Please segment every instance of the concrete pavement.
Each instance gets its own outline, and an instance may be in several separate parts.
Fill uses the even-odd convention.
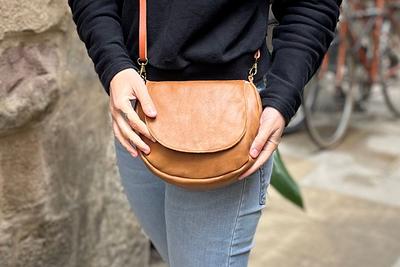
[[[383,104],[381,98],[377,97],[368,105],[368,112],[353,116],[351,129],[344,143],[335,149],[328,151],[319,151],[304,132],[284,137],[279,149],[289,169],[301,186],[306,206],[305,212],[298,209],[285,200],[270,188],[269,193],[268,206],[264,209],[255,238],[255,246],[251,253],[249,267],[301,267],[331,267],[400,267],[400,121],[393,118]]]

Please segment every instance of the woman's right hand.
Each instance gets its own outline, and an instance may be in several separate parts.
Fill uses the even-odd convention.
[[[138,154],[137,148],[146,154],[150,153],[150,148],[139,136],[134,130],[150,139],[150,140],[155,141],[144,122],[139,117],[132,106],[130,100],[134,100],[139,101],[146,116],[151,117],[156,117],[156,110],[143,80],[136,70],[130,68],[118,72],[113,78],[110,83],[110,98],[109,105],[112,118],[112,127],[115,136],[130,154],[135,158]]]

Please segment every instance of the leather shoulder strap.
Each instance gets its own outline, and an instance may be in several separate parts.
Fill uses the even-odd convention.
[[[147,24],[146,26],[147,20],[147,10],[146,1],[148,0],[139,0],[139,51],[139,56],[138,61],[143,62],[147,62]]]

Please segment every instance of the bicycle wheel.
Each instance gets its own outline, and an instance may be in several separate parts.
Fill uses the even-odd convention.
[[[381,49],[380,66],[379,71],[380,79],[380,83],[383,93],[386,104],[391,112],[397,117],[400,117],[400,78],[399,80],[400,72],[400,35],[395,33],[393,26],[390,20],[385,20],[382,27],[382,37],[380,41]]]
[[[306,128],[311,138],[318,147],[322,149],[332,148],[340,143],[344,137],[348,128],[354,104],[353,93],[354,95],[354,69],[355,63],[354,57],[350,54],[352,49],[347,49],[343,66],[337,67],[339,58],[338,53],[339,43],[337,40],[331,45],[324,63],[305,87],[303,97],[303,108],[305,115],[305,120]],[[342,78],[338,81],[338,71],[341,72]]]

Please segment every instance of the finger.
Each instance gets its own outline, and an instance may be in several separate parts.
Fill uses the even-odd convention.
[[[139,87],[135,91],[137,97],[145,114],[150,117],[155,117],[156,115],[156,110],[153,102],[148,92],[148,90],[145,84],[143,83],[141,83]]]
[[[139,132],[154,142],[156,141],[152,135],[150,134],[149,130],[146,125],[140,118],[133,108],[128,98],[120,108],[121,111],[126,115],[128,122],[131,127]]]
[[[268,123],[262,123],[259,128],[258,132],[251,146],[250,150],[250,154],[253,158],[257,158],[259,154],[263,148],[270,135],[271,135],[270,132],[271,127],[266,124]]]
[[[112,125],[113,131],[115,136],[118,140],[123,146],[133,157],[137,157],[138,154],[137,151],[122,134],[118,126],[115,121],[116,120],[113,120]]]
[[[254,163],[248,170],[241,175],[238,179],[241,180],[247,177],[253,173],[258,169],[262,166],[261,165],[265,163],[270,157],[277,146],[269,142],[268,142],[265,147],[265,149],[263,149]]]
[[[112,96],[110,96],[109,99],[109,109],[111,113],[115,112],[116,108],[115,109],[115,104]]]
[[[147,154],[150,153],[150,147],[134,132],[127,122],[122,116],[120,113],[119,113],[115,115],[115,120],[123,136],[131,141],[136,147],[142,151]]]

